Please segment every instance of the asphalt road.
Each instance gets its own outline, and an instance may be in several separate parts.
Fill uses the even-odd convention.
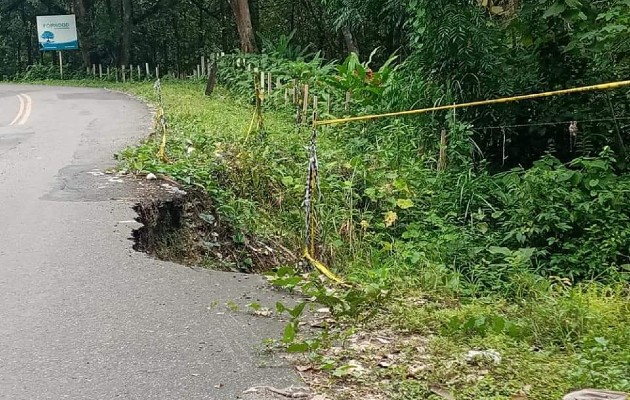
[[[272,319],[250,316],[243,308],[232,313],[222,305],[229,301],[244,304],[254,300],[274,304],[278,294],[264,287],[260,277],[193,269],[152,259],[131,249],[130,231],[138,225],[131,207],[140,188],[101,172],[115,164],[112,154],[146,135],[151,120],[146,106],[122,94],[95,89],[0,85],[0,399],[234,399],[251,386],[264,385],[283,387],[297,383],[294,373],[281,359],[260,350],[261,340],[280,335],[282,324]]]

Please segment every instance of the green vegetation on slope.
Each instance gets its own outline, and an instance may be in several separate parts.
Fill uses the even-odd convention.
[[[315,338],[296,334],[304,304],[286,311],[292,316],[282,341],[287,349],[307,351],[304,361],[347,385],[408,399],[436,397],[452,391],[458,398],[555,398],[574,387],[594,386],[628,391],[630,333],[628,329],[630,242],[629,124],[630,91],[623,89],[339,126],[320,129],[318,144],[322,198],[317,203],[318,256],[355,287],[334,289],[295,273],[292,265],[279,267],[271,279],[281,287],[301,292],[329,307],[337,323]],[[319,118],[393,111],[516,95],[627,79],[630,72],[630,2],[626,0],[409,0],[309,0],[298,8],[293,0],[231,0],[251,11],[251,27],[236,13],[233,21],[226,1],[136,2],[124,1],[0,0],[0,76],[13,80],[45,79],[58,74],[55,66],[34,66],[37,50],[32,24],[34,15],[76,9],[82,45],[80,54],[67,54],[66,77],[88,78],[85,68],[96,62],[109,66],[159,64],[163,75],[195,76],[200,56],[237,48],[237,34],[245,52],[259,47],[263,54],[230,54],[219,61],[219,88],[211,100],[202,96],[202,82],[163,81],[165,107],[169,121],[168,164],[156,158],[159,137],[121,155],[124,169],[170,175],[189,186],[205,189],[241,242],[256,235],[298,252],[303,243],[303,200],[309,130],[296,128],[283,98],[283,87],[265,100],[265,133],[246,134],[251,118],[252,74],[244,64],[279,77],[284,85],[309,84],[310,93],[334,102]],[[365,353],[354,330],[392,333],[381,348]],[[465,361],[466,352],[493,349],[503,355],[500,364]],[[115,86],[156,101],[149,83]],[[252,33],[244,44],[242,32]]]
[[[369,307],[379,314],[370,324],[372,332],[392,332],[394,343],[401,343],[397,367],[378,367],[379,360],[368,357],[362,361],[368,372],[356,377],[346,365],[364,354],[347,349],[332,356],[324,338],[311,343],[308,362],[360,390],[388,393],[389,398],[430,398],[434,384],[454,393],[457,398],[506,399],[526,389],[529,399],[554,399],[573,388],[591,386],[630,391],[630,330],[628,292],[622,265],[615,266],[617,249],[626,246],[625,208],[616,205],[628,191],[626,178],[613,173],[609,151],[596,159],[578,159],[568,167],[549,157],[527,171],[517,170],[494,175],[480,172],[468,164],[456,165],[457,153],[449,170],[437,173],[432,159],[406,160],[397,167],[387,166],[404,156],[399,144],[392,145],[383,135],[375,146],[363,140],[372,128],[361,126],[362,137],[349,137],[352,128],[322,131],[319,152],[322,177],[321,252],[336,271],[359,285],[389,291],[388,301],[366,302],[338,291],[338,296],[349,307]],[[159,141],[156,137],[123,154],[123,166],[134,171],[162,173],[207,190],[220,205],[220,212],[243,231],[283,238],[285,246],[300,251],[303,227],[302,209],[308,130],[298,131],[283,108],[265,111],[266,134],[246,136],[253,107],[221,88],[211,99],[202,96],[202,82],[164,82],[162,86],[170,130],[168,150],[172,163],[160,163],[156,157]],[[472,349],[493,349],[503,356],[500,365],[464,362],[465,353]],[[151,101],[156,101],[151,84],[123,87]],[[423,338],[423,353],[404,346],[406,338]],[[520,235],[540,248],[522,247]],[[390,210],[398,216],[390,225],[386,219]],[[345,314],[354,325],[359,312]],[[395,124],[387,130],[377,126],[382,135],[395,130]],[[409,367],[423,365],[410,378]],[[607,284],[590,282],[587,278],[602,278]]]

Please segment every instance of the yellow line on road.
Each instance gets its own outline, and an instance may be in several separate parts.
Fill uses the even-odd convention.
[[[18,121],[18,125],[24,125],[27,121],[30,116],[32,108],[32,100],[29,95],[23,94],[22,95],[23,97],[26,101],[25,109],[23,114],[20,120]]]
[[[10,126],[14,125],[20,118],[21,117],[25,107],[25,102],[21,95],[17,95],[18,98],[20,102],[20,107],[18,113],[11,123],[8,125]]]

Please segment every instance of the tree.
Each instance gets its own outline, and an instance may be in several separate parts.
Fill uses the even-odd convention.
[[[122,0],[123,21],[122,32],[122,43],[120,61],[123,66],[129,64],[130,58],[131,39],[132,29],[132,9],[131,0]]]
[[[230,0],[230,2],[234,15],[240,41],[242,51],[246,53],[254,53],[258,51],[255,40],[254,32],[251,19],[249,4],[248,0]]]
[[[77,29],[80,42],[80,49],[84,66],[89,66],[91,63],[92,39],[90,29],[90,24],[89,20],[91,1],[83,0],[73,0],[73,5],[77,23]]]

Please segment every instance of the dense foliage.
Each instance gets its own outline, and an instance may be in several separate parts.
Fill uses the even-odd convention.
[[[536,275],[559,276],[573,280],[595,279],[616,280],[628,274],[630,243],[627,226],[628,179],[610,146],[601,148],[598,155],[577,157],[565,164],[550,152],[528,168],[518,167],[498,173],[481,157],[474,126],[464,120],[465,116],[450,113],[410,119],[345,125],[323,129],[321,136],[335,148],[322,154],[322,188],[326,196],[326,206],[322,208],[325,242],[336,248],[328,251],[332,260],[338,255],[352,263],[369,263],[371,273],[420,276],[427,267],[452,269],[471,285],[467,290],[476,291],[490,288],[514,294],[526,289],[519,286]],[[362,114],[382,110],[401,97],[398,88],[406,78],[407,64],[394,67],[392,58],[366,80],[368,64],[361,64],[353,54],[342,64],[324,64],[321,59],[291,61],[270,55],[248,57],[249,62],[290,82],[295,78],[310,84],[314,94],[340,99],[347,90],[353,93],[351,109]],[[272,153],[272,157],[253,164],[270,166],[266,176],[275,176],[278,184],[295,184],[294,207],[299,208],[302,167],[279,162],[288,156]],[[227,58],[221,63],[220,76],[225,85],[247,98],[252,92],[252,75],[243,68],[234,68],[234,59]],[[449,134],[449,143],[440,157],[439,130],[443,126]],[[344,114],[342,103],[333,103],[330,114]],[[276,90],[279,108],[287,107],[282,101],[283,90]],[[447,160],[448,168],[440,171],[440,158]],[[265,203],[268,192],[255,200]],[[353,248],[352,254],[346,251],[348,244]]]
[[[322,198],[317,202],[319,257],[347,279],[370,288],[429,293],[423,307],[388,304],[390,313],[406,331],[441,334],[449,346],[493,345],[515,357],[514,366],[493,372],[501,384],[478,388],[468,383],[454,384],[465,398],[507,398],[532,375],[544,381],[547,373],[520,367],[539,364],[563,373],[554,389],[542,382],[533,398],[558,398],[567,385],[628,390],[628,278],[630,271],[630,183],[628,161],[630,92],[628,88],[333,126],[319,129],[318,148]],[[411,0],[407,1],[249,0],[259,54],[238,53],[238,33],[228,5],[218,1],[138,1],[133,4],[129,58],[121,36],[125,1],[0,1],[0,74],[21,79],[44,79],[56,73],[53,66],[28,67],[37,58],[32,19],[35,14],[67,11],[82,4],[88,8],[83,21],[89,50],[82,61],[119,65],[122,61],[159,63],[165,72],[191,72],[201,55],[220,49],[230,53],[218,63],[219,88],[210,100],[201,96],[201,81],[178,82],[164,79],[165,107],[172,133],[167,148],[169,163],[156,157],[158,141],[151,140],[122,154],[125,169],[171,175],[185,184],[204,187],[217,202],[219,211],[238,230],[273,238],[292,250],[302,247],[304,189],[308,125],[294,125],[295,108],[284,96],[295,84],[309,84],[310,94],[320,98],[319,118],[377,113],[521,94],[627,79],[630,75],[630,0],[539,0]],[[248,132],[256,71],[269,72],[282,83],[264,102],[265,132]],[[413,383],[400,389],[401,398],[428,398],[427,387]],[[335,304],[348,308],[361,296],[352,291]],[[437,370],[424,378],[450,382],[449,373]],[[134,90],[154,101],[149,84]],[[74,77],[84,74],[77,54]],[[281,277],[286,282],[299,282],[300,276]]]
[[[280,0],[250,0],[248,4],[257,47],[266,54],[294,58],[315,53],[324,60],[345,59],[349,51],[354,51],[365,61],[374,48],[381,48],[374,58],[375,65],[383,64],[391,54],[397,54],[402,64],[399,78],[393,85],[390,96],[385,96],[371,107],[392,110],[521,94],[625,79],[629,76],[630,3],[626,0],[587,1],[583,0],[552,0],[360,1],[304,0],[299,2]],[[0,5],[0,76],[10,77],[36,63],[54,63],[54,58],[37,51],[35,15],[73,12],[77,15],[82,50],[67,59],[79,71],[81,64],[113,66],[148,63],[160,66],[163,73],[192,74],[202,55],[217,51],[231,52],[239,47],[236,26],[242,21],[234,18],[229,4],[223,1],[35,0],[1,0]],[[492,167],[528,166],[548,151],[564,162],[579,156],[595,156],[606,144],[616,153],[619,166],[626,166],[628,91],[583,94],[533,102],[464,110],[458,116],[475,127],[474,140]],[[418,119],[411,122],[415,127],[426,126],[426,120]],[[568,125],[577,120],[575,133],[569,133]],[[442,128],[446,121],[437,117],[434,122]]]
[[[301,288],[307,297],[329,306],[337,317],[359,319],[375,312],[396,328],[426,337],[439,334],[431,346],[432,367],[413,380],[405,376],[405,369],[379,369],[392,382],[405,382],[389,390],[390,398],[412,399],[431,396],[425,382],[446,382],[461,398],[507,398],[524,386],[532,385],[530,399],[557,398],[571,388],[590,385],[628,391],[628,333],[627,238],[627,176],[613,172],[615,161],[607,148],[598,157],[579,158],[566,165],[549,155],[528,169],[517,169],[491,175],[468,159],[470,141],[450,148],[448,168],[437,172],[437,149],[428,149],[414,158],[405,156],[410,150],[394,141],[401,124],[393,122],[388,125],[367,125],[321,130],[318,143],[323,197],[319,205],[321,234],[318,254],[346,279],[361,285],[347,293],[319,286],[291,273],[291,266],[279,268],[273,281],[286,289]],[[303,218],[301,205],[304,193],[306,129],[296,131],[290,107],[285,108],[281,93],[277,102],[264,106],[265,133],[248,134],[250,96],[232,97],[251,80],[234,84],[242,70],[229,68],[227,61],[223,73],[234,85],[232,95],[220,90],[210,99],[202,97],[202,83],[163,82],[164,97],[171,128],[168,150],[171,163],[162,163],[156,156],[159,140],[153,140],[123,153],[123,166],[127,169],[171,175],[183,182],[204,187],[220,205],[220,212],[239,230],[282,241],[287,248],[299,249],[302,244]],[[508,361],[492,371],[481,386],[463,378],[475,372],[461,364],[455,377],[449,362],[471,347],[498,349]],[[326,339],[300,341],[297,334],[301,306],[289,309],[291,323],[282,339],[291,351],[314,351],[317,364],[337,377],[349,369],[345,362],[315,355],[327,345]],[[403,299],[372,304],[383,289]],[[454,123],[449,128],[465,138],[468,126]],[[329,66],[322,70],[337,77],[345,66]],[[154,99],[148,83],[140,93]],[[593,283],[591,277],[606,284]]]

